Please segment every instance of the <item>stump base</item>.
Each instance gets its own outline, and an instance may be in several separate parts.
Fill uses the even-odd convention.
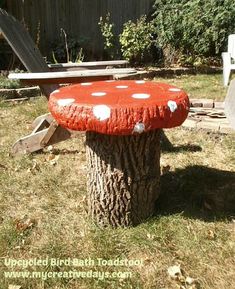
[[[93,132],[86,132],[86,147],[88,176],[87,181],[88,203],[88,213],[91,215],[92,219],[102,226],[110,225],[114,227],[121,226],[131,226],[136,225],[152,215],[154,211],[155,203],[159,195],[160,167],[160,130],[156,130],[138,135],[120,136],[105,135]]]

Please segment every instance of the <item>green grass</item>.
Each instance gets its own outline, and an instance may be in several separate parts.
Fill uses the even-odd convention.
[[[167,77],[156,77],[155,80],[156,81],[166,82],[179,87],[185,90],[188,94],[190,98],[209,98],[213,99],[217,101],[223,101],[225,97],[227,89],[223,87],[222,75],[220,74],[199,74],[197,75],[183,75],[172,77],[170,76],[166,78]]]
[[[126,229],[120,228],[114,230],[110,228],[102,229],[93,224],[86,212],[83,199],[86,194],[86,165],[83,133],[79,137],[56,145],[52,151],[46,151],[24,156],[12,156],[10,152],[11,146],[16,139],[30,131],[30,124],[36,116],[47,112],[47,105],[45,99],[37,98],[35,100],[23,103],[0,103],[0,277],[0,289],[8,289],[9,284],[22,286],[22,289],[69,289],[86,288],[164,289],[175,289],[183,285],[188,289],[190,286],[168,278],[167,270],[171,265],[180,264],[185,277],[189,276],[198,280],[194,288],[217,289],[233,288],[235,281],[234,267],[235,263],[235,149],[234,135],[225,135],[213,134],[203,131],[191,131],[180,128],[166,130],[166,134],[174,146],[169,148],[163,142],[161,160],[161,195],[157,203],[156,215],[138,226]],[[82,271],[92,270],[103,272],[126,271],[132,274],[131,278],[115,278],[111,279],[85,278],[78,279],[50,278],[46,280],[26,278],[7,279],[3,277],[3,272],[8,270],[4,264],[4,258],[25,259],[33,258],[42,259],[47,257],[62,259],[69,258],[114,259],[142,260],[143,264],[139,266],[86,266],[76,267],[69,265],[29,266],[28,271],[56,272],[73,270]],[[184,83],[182,79],[174,79],[181,82],[183,87],[189,84],[186,76]],[[60,156],[55,164],[50,163],[54,156]],[[192,87],[187,90],[193,93]],[[17,267],[18,272],[22,269]]]

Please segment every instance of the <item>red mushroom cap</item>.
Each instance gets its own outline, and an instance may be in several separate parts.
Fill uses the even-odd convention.
[[[118,81],[109,80],[107,81],[102,81],[82,83],[61,88],[55,91],[50,95],[49,104],[49,109],[52,115],[60,125],[71,130],[88,131],[92,131],[105,134],[120,135],[129,135],[135,133],[140,133],[151,130],[161,128],[169,128],[181,125],[187,117],[189,109],[189,102],[187,94],[179,88],[164,83],[150,82],[140,80],[136,81],[131,80],[127,81],[122,80]]]

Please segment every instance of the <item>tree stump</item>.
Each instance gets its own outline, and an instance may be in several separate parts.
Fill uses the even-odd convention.
[[[132,135],[122,136],[106,135],[94,132],[86,132],[86,147],[88,176],[87,180],[88,206],[88,212],[96,223],[102,226],[112,225],[112,227],[137,225],[142,221],[151,216],[154,212],[155,202],[159,195],[160,167],[160,130],[154,130],[145,133]]]

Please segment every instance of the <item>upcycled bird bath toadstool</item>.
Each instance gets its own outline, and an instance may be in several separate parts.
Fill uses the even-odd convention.
[[[159,195],[160,163],[160,132],[162,128],[170,128],[181,125],[186,118],[189,110],[189,101],[186,93],[180,89],[164,83],[137,81],[114,81],[101,81],[79,84],[65,87],[53,92],[50,97],[49,106],[51,113],[60,125],[68,129],[86,131],[86,146],[88,177],[87,181],[88,205],[88,212],[99,225],[125,226],[136,225],[153,214],[155,202]]]

